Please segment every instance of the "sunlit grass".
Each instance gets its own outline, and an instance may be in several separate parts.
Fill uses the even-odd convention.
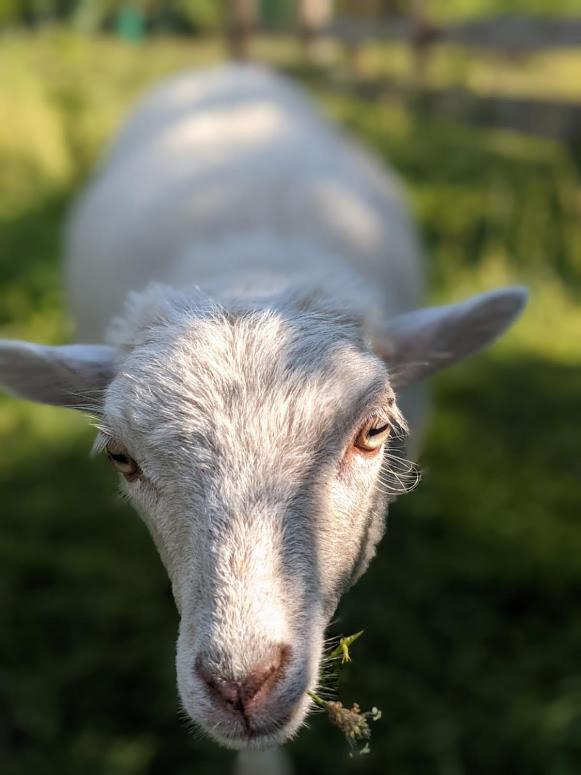
[[[554,142],[519,136],[514,133],[468,129],[416,115],[389,100],[365,109],[357,101],[324,93],[328,112],[362,135],[373,148],[400,167],[405,174],[410,199],[424,228],[434,300],[440,302],[504,284],[527,284],[531,294],[530,308],[521,323],[505,338],[498,351],[509,353],[521,349],[552,359],[581,363],[581,307],[579,303],[581,279],[581,185],[576,165],[565,149]]]
[[[548,16],[563,16],[567,14],[575,15],[579,13],[577,0],[510,0],[510,3],[505,0],[434,0],[430,5],[430,9],[436,18],[443,21],[458,19],[476,18],[494,14],[513,13]]]
[[[469,89],[474,95],[531,98],[541,100],[581,100],[581,84],[578,74],[581,63],[581,51],[577,49],[560,49],[555,51],[513,55],[473,49],[451,44],[437,44],[431,48],[422,80],[424,87],[439,89],[459,87]],[[409,45],[395,42],[377,43],[368,44],[362,51],[358,61],[359,75],[371,78],[389,77],[403,86],[414,88],[417,84],[417,70],[413,50]]]

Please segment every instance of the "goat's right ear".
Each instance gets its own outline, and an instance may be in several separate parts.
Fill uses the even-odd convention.
[[[99,345],[84,345],[48,346],[22,341],[0,340],[0,385],[15,396],[37,402],[89,411],[98,412],[102,404],[102,394],[114,375],[115,350],[111,347]]]

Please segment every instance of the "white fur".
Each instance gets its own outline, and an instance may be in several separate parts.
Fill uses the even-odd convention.
[[[299,90],[280,76],[252,66],[230,66],[200,73],[186,73],[164,84],[140,105],[108,152],[108,158],[78,206],[68,232],[68,271],[70,294],[81,341],[101,341],[112,317],[121,313],[126,293],[144,288],[151,280],[180,284],[218,285],[220,292],[236,293],[242,284],[254,294],[269,280],[278,286],[291,277],[310,287],[321,277],[334,293],[360,311],[365,306],[383,319],[418,306],[423,295],[417,240],[395,178],[318,115]]]
[[[299,728],[309,707],[305,691],[317,686],[324,632],[343,591],[365,571],[383,531],[387,502],[403,488],[400,435],[405,428],[401,405],[415,426],[423,411],[418,394],[399,395],[395,404],[393,391],[490,343],[519,313],[525,297],[519,288],[488,294],[458,305],[411,314],[423,295],[418,242],[394,176],[320,117],[307,99],[284,78],[254,67],[231,67],[175,77],[147,98],[125,125],[73,213],[67,237],[67,272],[71,301],[81,340],[109,344],[65,349],[0,342],[0,381],[13,392],[35,400],[94,409],[102,427],[97,449],[113,440],[138,462],[142,475],[122,484],[151,531],[170,578],[181,617],[177,656],[178,689],[186,712],[217,740],[235,748],[263,747],[286,739]],[[281,644],[289,649],[284,671],[261,708],[248,720],[226,713],[195,671],[200,660],[215,676],[240,683]],[[363,455],[352,442],[370,416],[393,425],[393,438],[379,455]]]

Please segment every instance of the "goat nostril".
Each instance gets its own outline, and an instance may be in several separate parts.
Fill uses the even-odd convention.
[[[229,707],[244,713],[250,708],[255,708],[267,698],[282,676],[290,654],[290,646],[275,646],[268,658],[259,663],[242,681],[229,680],[211,673],[204,665],[200,657],[196,662],[196,671],[209,691],[211,695],[219,699]]]
[[[195,667],[196,671],[204,684],[209,691],[210,695],[215,696],[223,700],[226,704],[234,707],[239,704],[239,685],[237,682],[224,680],[213,675],[204,665],[202,660],[198,657]]]
[[[238,683],[216,679],[218,680],[207,680],[206,683],[212,692],[220,697],[228,705],[234,707],[238,706],[240,702],[239,697],[239,688]]]
[[[261,693],[266,695],[278,680],[281,672],[283,658],[282,649],[276,648],[271,657],[260,664],[247,676],[240,686],[240,698],[244,706],[249,705]]]
[[[256,704],[260,699],[265,699],[280,679],[289,656],[290,650],[289,646],[276,646],[269,657],[256,666],[240,685],[240,698],[243,706],[246,707],[252,703]]]

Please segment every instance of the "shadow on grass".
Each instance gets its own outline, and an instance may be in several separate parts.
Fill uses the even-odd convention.
[[[581,750],[581,670],[577,656],[581,647],[581,618],[578,602],[581,591],[581,515],[578,508],[581,461],[575,431],[581,422],[581,366],[564,367],[530,358],[501,363],[483,357],[444,376],[437,385],[437,404],[424,456],[425,478],[416,493],[397,502],[390,518],[387,536],[369,573],[344,601],[339,628],[346,632],[366,628],[340,694],[367,707],[376,704],[384,710],[383,720],[376,727],[371,756],[356,769],[367,772],[533,773],[574,772]],[[328,763],[317,770],[312,750],[313,738],[304,734],[296,743],[302,771],[330,773],[341,770],[340,757],[333,749],[330,729],[319,759]]]
[[[573,488],[581,473],[572,430],[581,424],[581,367],[561,367],[527,358],[505,363],[482,358],[444,377],[437,385],[437,406],[425,453],[426,478],[417,493],[398,502],[390,518],[388,535],[369,574],[346,599],[340,611],[339,630],[367,629],[340,693],[345,700],[383,707],[384,717],[376,729],[370,756],[351,762],[337,733],[316,717],[291,747],[301,773],[334,773],[352,769],[371,773],[454,772],[540,773],[572,772],[579,755],[581,712],[581,617],[577,609],[581,583],[581,521]],[[0,521],[0,603],[5,622],[0,631],[0,743],[4,773],[102,773],[223,772],[230,756],[209,744],[193,741],[178,720],[173,659],[177,620],[166,577],[148,535],[136,516],[114,496],[114,478],[103,460],[88,461],[89,433],[64,444],[33,442],[25,464],[10,465],[10,437],[4,441],[7,462],[1,474],[2,514]]]
[[[88,461],[89,434],[64,446],[41,443],[31,451],[25,466],[9,467],[10,438],[4,444],[8,462],[1,474],[2,514],[0,521],[0,604],[4,615],[0,636],[0,747],[3,773],[92,773],[191,772],[192,761],[200,765],[196,772],[215,772],[209,765],[223,762],[224,754],[201,743],[193,745],[179,718],[175,688],[174,661],[177,620],[167,578],[144,527],[133,513],[115,494],[115,481],[104,460]]]

